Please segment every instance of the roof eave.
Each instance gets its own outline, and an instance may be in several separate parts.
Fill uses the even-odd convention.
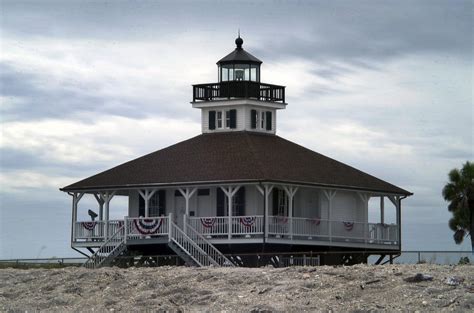
[[[61,188],[60,191],[67,192],[89,191],[108,190],[117,190],[134,189],[156,187],[194,186],[201,185],[211,185],[222,184],[226,185],[244,183],[257,184],[261,183],[276,184],[288,184],[300,186],[311,186],[323,188],[329,188],[339,190],[359,191],[393,195],[410,196],[414,195],[413,193],[402,189],[401,187],[399,191],[393,190],[393,191],[345,185],[337,185],[316,183],[299,181],[292,181],[269,179],[246,179],[242,180],[225,180],[201,181],[179,182],[156,183],[142,184],[113,185],[95,186],[87,186],[75,188],[71,185]]]

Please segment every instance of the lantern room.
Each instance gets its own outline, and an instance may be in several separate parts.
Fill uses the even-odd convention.
[[[242,99],[250,99],[260,101],[285,104],[285,87],[261,82],[261,67],[262,61],[246,51],[242,48],[243,40],[239,35],[235,41],[236,47],[232,52],[217,62],[218,70],[218,83],[202,84],[193,85],[193,99],[192,103],[202,102],[219,101]]]
[[[218,68],[218,78],[219,82],[236,81],[247,81],[260,82],[260,65],[263,63],[259,59],[247,52],[242,47],[243,43],[243,39],[239,36],[235,41],[236,46],[235,50],[217,62]]]

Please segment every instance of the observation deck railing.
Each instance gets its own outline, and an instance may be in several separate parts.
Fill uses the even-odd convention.
[[[238,99],[242,98],[247,99],[253,99],[261,101],[265,101],[285,103],[285,86],[282,86],[250,81],[226,81],[228,82],[213,83],[193,85],[193,102],[202,101],[213,101],[231,99]]]

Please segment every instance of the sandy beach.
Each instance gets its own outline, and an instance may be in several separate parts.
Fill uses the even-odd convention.
[[[343,312],[350,311],[441,311],[474,311],[474,266],[445,266],[421,264],[417,265],[406,265],[334,267],[252,268],[198,268],[176,267],[140,268],[105,268],[94,270],[79,268],[47,269],[0,269],[0,312],[17,311],[148,311],[225,312],[329,311]]]

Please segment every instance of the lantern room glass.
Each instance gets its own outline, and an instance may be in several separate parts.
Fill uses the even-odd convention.
[[[225,64],[220,66],[218,70],[218,74],[219,82],[232,81],[249,81],[260,82],[260,66],[252,64],[241,64],[237,63],[235,64]]]

